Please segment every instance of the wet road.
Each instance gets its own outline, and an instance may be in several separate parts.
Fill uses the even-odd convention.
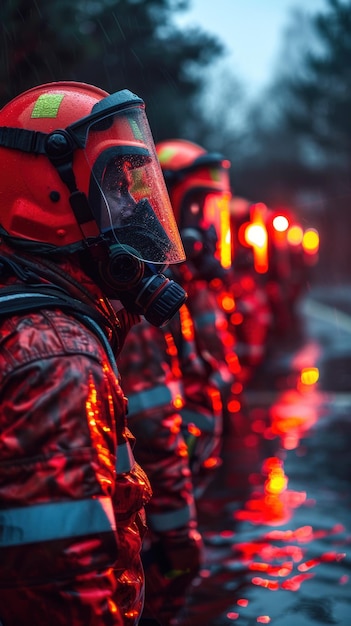
[[[315,626],[322,623],[348,626],[351,622],[351,303],[349,292],[336,290],[329,296],[319,292],[301,302],[300,315],[303,331],[273,347],[263,369],[244,394],[241,410],[234,415],[226,433],[222,465],[202,500],[198,503],[200,523],[206,545],[205,560],[201,573],[189,593],[188,605],[180,623],[184,626],[212,626],[268,624],[279,626]]]

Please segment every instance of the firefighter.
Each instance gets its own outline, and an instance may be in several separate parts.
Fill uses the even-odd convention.
[[[231,274],[232,280],[230,290],[233,296],[234,302],[232,309],[227,308],[229,323],[233,327],[237,341],[237,353],[240,365],[238,377],[244,389],[252,380],[256,371],[263,362],[267,352],[267,344],[273,322],[271,306],[265,285],[269,265],[267,241],[268,237],[265,222],[265,206],[261,203],[254,203],[244,198],[233,197],[230,204],[231,212],[231,222],[233,270]]]
[[[215,469],[220,461],[218,442],[226,422],[230,419],[230,407],[237,363],[235,351],[235,337],[229,330],[226,316],[218,303],[219,292],[226,289],[231,263],[230,221],[229,205],[231,196],[229,176],[230,162],[218,153],[213,153],[193,142],[182,139],[172,139],[155,144],[186,254],[186,262],[172,267],[172,273],[188,293],[187,305],[193,325],[197,350],[204,365],[206,376],[198,379],[198,386],[208,386],[208,392],[214,399],[214,405],[218,407],[216,392],[220,394],[221,410],[213,411],[217,418],[211,424],[202,422],[201,411],[196,412],[196,401],[192,403],[191,409],[185,406],[181,413],[187,440],[191,443],[191,458],[197,455],[197,447],[207,450],[205,442],[214,444],[217,453],[204,454],[198,469],[198,476],[205,481],[211,467]],[[194,398],[194,382],[190,374],[184,377],[185,395]],[[192,434],[195,425],[201,433],[195,446]]]
[[[186,300],[184,289],[159,271],[164,265],[184,260],[184,252],[156,154],[142,100],[126,89],[110,95],[95,86],[73,82],[58,82],[37,86],[17,96],[0,111],[0,443],[0,621],[3,626],[62,625],[79,626],[133,626],[139,623],[144,599],[144,577],[140,559],[141,542],[145,531],[144,507],[151,495],[149,480],[132,455],[133,438],[126,425],[126,402],[114,356],[119,354],[129,329],[143,317],[156,326],[166,323]]]
[[[203,543],[198,528],[195,497],[187,447],[181,427],[182,420],[180,411],[185,402],[182,371],[171,326],[178,314],[165,326],[161,328],[152,327],[145,319],[131,329],[120,355],[119,366],[123,387],[128,397],[128,426],[136,437],[135,456],[146,472],[151,484],[153,496],[145,508],[148,531],[143,544],[142,557],[145,574],[145,603],[143,615],[146,624],[158,623],[162,626],[174,624],[184,605],[187,590],[199,571],[203,557]],[[194,376],[196,364],[192,361],[190,365]],[[192,350],[188,354],[197,357]]]
[[[199,298],[207,308],[198,310],[196,329],[189,307],[185,303],[167,325],[160,328],[152,327],[144,321],[134,327],[130,333],[121,352],[119,364],[123,385],[129,398],[128,423],[136,438],[135,455],[146,471],[151,483],[153,496],[146,508],[148,534],[142,552],[146,579],[146,597],[143,619],[157,619],[162,626],[175,624],[185,604],[187,590],[200,569],[203,555],[202,539],[198,531],[197,516],[197,503],[215,470],[221,462],[222,408],[219,380],[232,380],[221,349],[220,356],[209,352],[214,333],[216,349],[223,319],[208,288],[208,279],[223,273],[222,266],[217,260],[212,264],[212,258],[215,252],[212,242],[216,234],[208,223],[209,247],[202,260],[206,263],[205,280],[201,280],[200,288],[206,287],[205,298],[201,290]],[[215,190],[219,198],[226,200],[227,187],[218,182]],[[209,219],[215,226],[218,207],[214,203]],[[180,274],[187,269],[188,263],[179,269]],[[195,146],[196,155],[204,150]],[[216,154],[215,165],[220,165]],[[225,215],[227,203],[222,209]]]

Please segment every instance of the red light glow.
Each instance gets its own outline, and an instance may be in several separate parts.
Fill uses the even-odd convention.
[[[247,607],[249,603],[248,599],[242,598],[237,600],[237,604],[242,607]]]

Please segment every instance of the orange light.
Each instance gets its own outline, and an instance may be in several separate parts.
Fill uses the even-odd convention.
[[[209,457],[203,462],[203,466],[208,469],[211,469],[220,465],[220,459],[217,457]]]
[[[319,377],[319,369],[316,367],[307,367],[303,368],[300,375],[301,383],[305,385],[313,385],[318,381]]]
[[[182,409],[184,405],[184,401],[182,397],[178,394],[175,395],[173,402],[173,406],[178,410]]]
[[[299,225],[294,225],[289,228],[287,234],[288,243],[294,246],[297,246],[301,244],[303,240],[303,230]]]
[[[251,223],[246,227],[245,234],[246,243],[252,246],[254,253],[254,264],[255,270],[259,273],[266,273],[268,269],[268,236],[266,227],[264,222],[264,218],[266,210],[266,206],[261,203],[252,206],[251,213]]]
[[[190,341],[194,341],[194,328],[192,319],[189,311],[186,305],[184,305],[179,309],[182,336],[183,336],[185,340]]]
[[[230,313],[234,311],[235,309],[235,301],[232,295],[227,293],[226,292],[221,299],[221,305],[225,312]]]
[[[231,193],[227,192],[219,193],[207,194],[203,210],[204,218],[206,222],[215,226],[218,238],[218,246],[217,253],[221,264],[224,269],[230,268],[232,263],[231,250],[230,208]]]
[[[188,427],[188,431],[192,436],[196,437],[200,437],[201,435],[201,430],[193,423],[189,423],[187,429]]]
[[[308,228],[304,233],[302,242],[303,248],[306,254],[313,255],[317,253],[319,249],[319,235],[317,230],[313,228]]]

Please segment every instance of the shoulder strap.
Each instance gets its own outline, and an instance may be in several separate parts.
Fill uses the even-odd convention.
[[[104,347],[114,371],[118,376],[118,372],[114,355],[104,330],[106,323],[105,318],[95,309],[68,295],[58,288],[42,284],[35,286],[15,284],[0,289],[0,318],[16,315],[22,312],[28,312],[46,308],[59,308],[67,310],[74,316],[84,323],[100,340]]]

